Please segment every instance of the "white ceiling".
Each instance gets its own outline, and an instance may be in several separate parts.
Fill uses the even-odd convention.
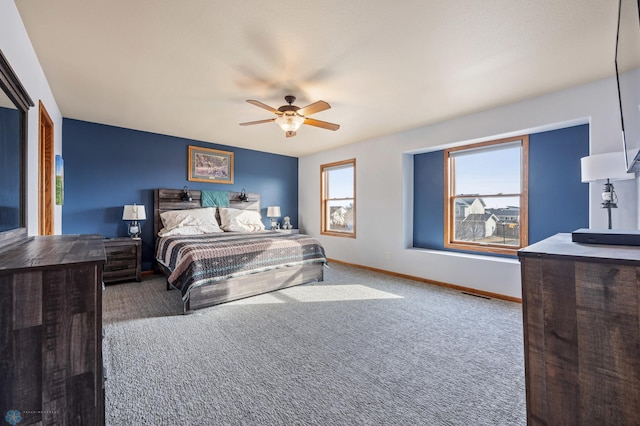
[[[562,89],[613,75],[617,14],[617,0],[326,0],[321,2],[281,0],[110,0],[106,1],[52,0],[15,0],[17,6],[63,116],[71,118],[281,154],[299,156],[408,129]],[[240,122],[272,118],[274,114],[244,102],[252,98],[277,108],[284,104],[284,95],[296,95],[300,107],[320,99],[329,102],[333,107],[312,117],[342,125],[336,132],[303,125],[297,136],[288,139],[274,122],[241,128]]]

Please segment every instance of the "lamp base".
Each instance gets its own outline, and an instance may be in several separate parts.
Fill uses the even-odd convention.
[[[611,208],[617,208],[617,197],[615,193],[614,187],[612,183],[611,184],[608,178],[605,184],[604,183],[602,197],[603,201],[601,205],[603,209],[604,208],[608,210],[608,229],[612,229]]]
[[[140,239],[141,232],[141,228],[140,224],[136,221],[133,221],[129,223],[128,232],[129,234],[132,239]]]

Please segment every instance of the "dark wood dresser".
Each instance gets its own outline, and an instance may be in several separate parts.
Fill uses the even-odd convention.
[[[570,234],[558,234],[519,251],[521,266],[528,425],[640,425],[640,247],[596,245],[573,243]]]
[[[103,279],[105,283],[121,281],[131,280],[141,281],[141,262],[142,240],[123,237],[119,238],[104,239],[104,243],[107,260],[104,268]]]
[[[101,235],[61,235],[59,236],[35,237],[0,253],[0,414],[3,419],[9,410],[17,410],[22,418],[19,424],[104,425],[104,406],[102,344],[102,271],[106,256]]]

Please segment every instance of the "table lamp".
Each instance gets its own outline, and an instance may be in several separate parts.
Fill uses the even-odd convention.
[[[623,152],[611,152],[609,153],[593,155],[581,158],[581,178],[582,182],[604,182],[603,187],[601,207],[607,209],[608,223],[608,229],[612,229],[611,208],[617,208],[617,198],[612,181],[626,180],[635,178],[635,174],[626,172]]]
[[[281,216],[280,206],[269,206],[267,209],[267,215],[271,220],[271,230],[275,230],[279,228],[279,224],[276,218],[282,217]]]
[[[130,221],[128,228],[128,232],[132,239],[140,239],[141,230],[141,226],[138,221],[146,219],[145,205],[135,205],[125,205],[123,212],[122,220],[126,220]]]

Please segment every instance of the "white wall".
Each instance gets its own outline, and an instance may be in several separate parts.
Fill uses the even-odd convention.
[[[328,257],[348,262],[519,298],[521,297],[519,264],[517,260],[419,249],[412,249],[413,153],[429,151],[449,146],[525,133],[530,133],[584,123],[590,123],[590,153],[595,154],[622,150],[620,135],[620,124],[615,78],[610,78],[555,93],[404,132],[373,139],[323,152],[301,157],[299,161],[299,223],[304,232],[317,237],[325,247]],[[320,236],[320,165],[356,157],[357,239]],[[613,222],[616,228],[637,228],[638,206],[637,180],[615,182],[619,199],[619,208],[613,211]],[[606,211],[600,208],[601,184],[590,184],[590,227],[606,228]],[[391,252],[391,259],[386,258],[386,251]]]
[[[28,132],[27,163],[27,227],[30,235],[37,235],[38,231],[38,101],[42,101],[54,124],[55,154],[62,154],[62,116],[47,81],[13,0],[0,0],[0,48],[35,104],[29,111],[28,119],[29,123]],[[62,230],[62,206],[55,206],[54,230],[56,234],[60,234]]]

